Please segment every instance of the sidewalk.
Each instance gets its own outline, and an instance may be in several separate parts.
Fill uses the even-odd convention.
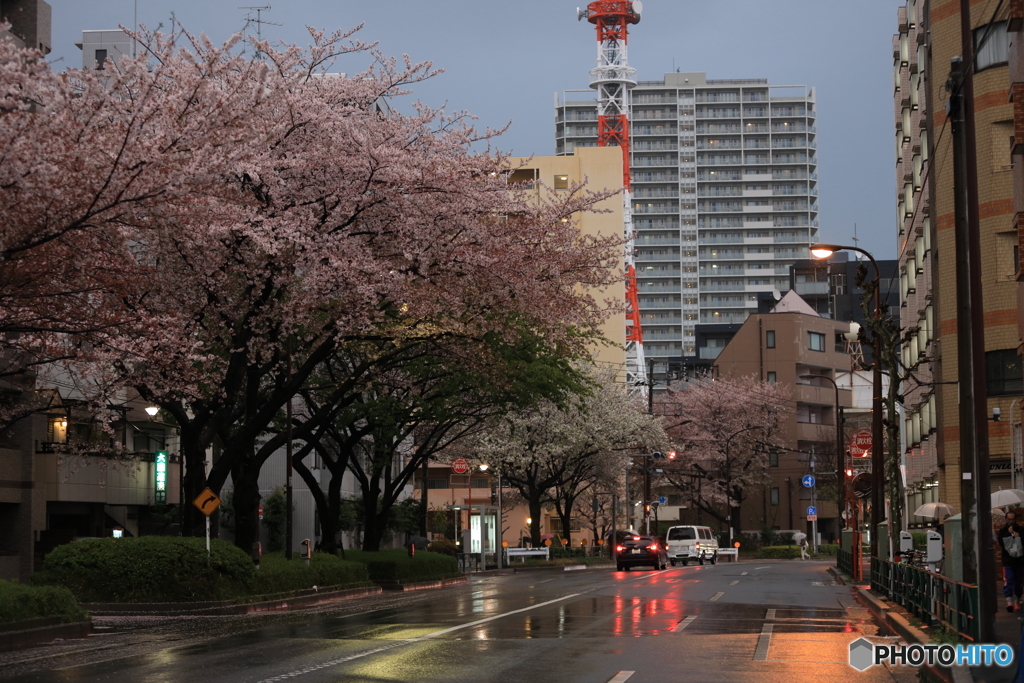
[[[848,576],[830,566],[828,571],[840,581],[855,586],[858,599],[863,603],[882,626],[908,643],[926,644],[934,640],[941,627],[924,627],[904,609],[872,591],[867,583],[854,583]],[[945,683],[1012,683],[1016,677],[1017,665],[1005,667],[993,666],[987,667],[981,666],[975,667],[957,666],[948,668],[938,667],[922,667],[922,671],[927,671],[926,680],[939,680]],[[1019,644],[1024,613],[1019,612],[1009,613],[1005,611],[1005,604],[999,604],[995,616],[996,643],[1010,645],[1017,654],[1018,661],[1022,655]]]

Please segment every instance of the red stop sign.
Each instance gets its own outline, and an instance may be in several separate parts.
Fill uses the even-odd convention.
[[[466,473],[469,469],[469,463],[464,458],[459,458],[452,462],[451,466],[452,470],[455,474],[462,474]]]
[[[857,430],[851,435],[849,442],[851,457],[866,457],[870,454],[873,444],[873,434],[871,430],[866,428]]]

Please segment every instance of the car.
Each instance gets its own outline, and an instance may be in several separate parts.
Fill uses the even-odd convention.
[[[701,526],[674,526],[669,528],[666,535],[668,556],[672,567],[679,563],[686,566],[692,559],[702,565],[708,561],[712,564],[716,564],[719,546],[713,531],[709,527]]]
[[[627,537],[616,545],[616,563],[618,571],[627,571],[634,566],[650,566],[656,571],[665,569],[668,563],[667,550],[665,544],[655,537],[635,535]]]

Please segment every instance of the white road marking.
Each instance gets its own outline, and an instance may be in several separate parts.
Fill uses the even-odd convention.
[[[741,576],[746,575],[748,575],[748,572],[745,571],[741,573]]]
[[[755,568],[755,572],[757,570],[766,569],[770,568],[770,566],[765,566],[763,567],[759,567]]]
[[[813,586],[823,586],[826,585],[822,582],[816,581],[811,582],[812,587]]]
[[[709,599],[711,601],[716,601],[725,594],[723,593],[725,592],[718,592]]]
[[[633,671],[620,671],[612,678],[606,683],[623,683],[631,677],[635,672]]]
[[[763,627],[762,631],[759,637],[753,660],[763,661],[767,660],[767,656],[769,648],[773,625],[765,623]]]
[[[735,585],[739,583],[739,580],[736,580],[732,582],[731,581],[730,585]]]
[[[516,614],[528,611],[573,598],[582,594],[577,593],[530,606],[433,632],[416,638],[398,641],[381,647],[314,665],[260,681],[259,683],[271,683],[288,679],[341,664],[408,644],[420,642],[438,637],[445,634],[475,626]],[[629,676],[634,672],[628,672]]]
[[[765,619],[768,620],[775,620],[776,618],[776,609],[768,609],[766,613]]]
[[[683,630],[693,622],[697,617],[696,615],[692,615],[687,617],[673,628],[673,632],[678,632]]]

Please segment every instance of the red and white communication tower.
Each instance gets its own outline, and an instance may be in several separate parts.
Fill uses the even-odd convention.
[[[598,45],[597,66],[590,71],[590,87],[598,91],[598,146],[618,146],[622,149],[624,197],[623,212],[626,246],[625,257],[627,314],[626,343],[627,381],[636,391],[646,394],[648,381],[644,353],[636,279],[631,196],[630,112],[630,90],[637,85],[634,77],[637,71],[629,66],[627,57],[628,25],[639,23],[642,6],[640,0],[597,0],[589,3],[586,9],[577,9],[578,20],[586,19],[596,27]]]

